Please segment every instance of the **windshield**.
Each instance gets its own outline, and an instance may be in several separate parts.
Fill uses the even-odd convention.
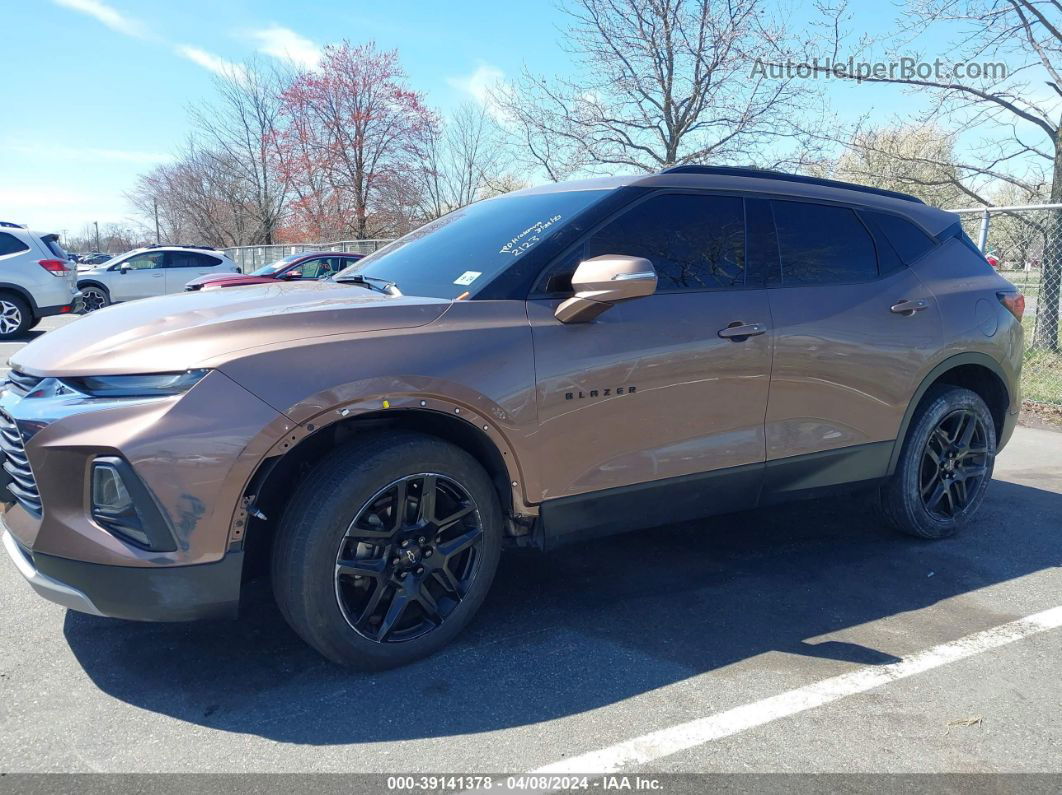
[[[302,253],[299,253],[274,261],[255,270],[248,275],[261,276],[265,276],[273,274],[306,255]]]
[[[460,209],[425,225],[340,272],[335,278],[339,282],[356,274],[395,282],[402,294],[452,299],[477,290],[609,191],[592,190],[509,196],[479,202]]]

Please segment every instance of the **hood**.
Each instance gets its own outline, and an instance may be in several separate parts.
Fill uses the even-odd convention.
[[[434,321],[452,304],[449,300],[408,296],[394,298],[356,286],[324,282],[277,282],[265,285],[181,293],[116,305],[90,314],[32,341],[9,360],[13,368],[37,376],[152,373],[178,371],[202,366],[240,350],[261,346],[278,345],[309,337],[416,327]]]

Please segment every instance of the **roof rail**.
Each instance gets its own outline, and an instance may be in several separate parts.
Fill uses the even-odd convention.
[[[5,221],[0,220],[0,227],[12,228],[27,229],[27,226],[23,224],[18,224],[13,222]]]
[[[157,243],[144,246],[145,249],[164,248],[177,248],[215,251],[220,250],[212,246],[180,244],[165,244]]]
[[[711,166],[695,165],[680,165],[665,169],[658,173],[681,173],[758,178],[776,180],[850,190],[884,196],[924,204],[922,200],[910,194],[835,180],[814,177],[752,167]]]

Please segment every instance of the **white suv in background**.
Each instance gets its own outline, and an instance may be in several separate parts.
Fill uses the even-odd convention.
[[[59,243],[58,235],[31,231],[19,225],[0,220],[0,340],[16,337],[34,326],[45,316],[75,312],[78,299],[75,266]]]
[[[77,286],[82,292],[85,312],[94,311],[115,303],[183,291],[186,283],[195,277],[212,274],[240,272],[235,263],[219,251],[207,247],[163,245],[137,249],[117,256],[95,267],[77,272]]]

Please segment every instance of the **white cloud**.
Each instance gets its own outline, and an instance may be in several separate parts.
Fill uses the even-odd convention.
[[[187,45],[177,45],[174,50],[181,56],[214,73],[227,78],[234,78],[238,80],[243,78],[245,71],[243,67],[195,46]]]
[[[447,77],[446,82],[452,87],[470,95],[479,102],[485,105],[490,104],[490,91],[504,79],[504,71],[490,64],[480,63],[473,72],[465,76]]]
[[[98,0],[53,0],[57,5],[91,16],[111,29],[123,34],[140,38],[147,38],[149,34],[145,26],[140,22],[124,15],[116,9]]]
[[[247,36],[258,43],[258,50],[271,56],[288,61],[306,69],[314,69],[319,65],[321,58],[320,48],[312,41],[292,30],[276,24],[273,24],[266,28],[249,31]]]

